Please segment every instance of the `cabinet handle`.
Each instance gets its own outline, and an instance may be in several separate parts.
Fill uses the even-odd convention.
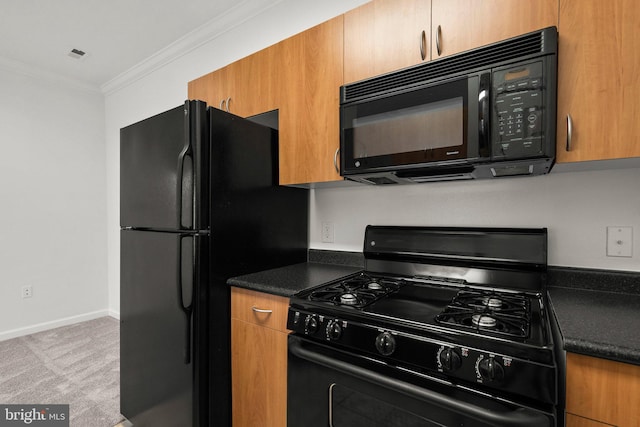
[[[436,33],[436,44],[438,56],[440,56],[442,52],[442,34],[441,27],[442,26],[438,25]]]
[[[259,313],[272,313],[273,311],[274,310],[266,309],[260,309],[254,306],[251,307],[251,308],[254,312]]]
[[[229,97],[228,99],[227,97],[226,104],[226,111],[229,112],[230,112],[230,107],[231,97]]]
[[[220,104],[219,109],[224,111],[225,109],[224,107],[226,100],[224,100],[224,99],[220,101]]]
[[[340,174],[340,169],[338,165],[338,158],[340,150],[340,147],[338,147],[335,152],[334,155],[334,167],[337,173]]]
[[[567,118],[567,131],[566,146],[566,150],[567,152],[571,151],[573,125],[571,116],[568,113]]]
[[[426,43],[427,43],[425,30],[424,29],[421,33],[420,44],[420,55],[423,62],[426,58],[427,52],[427,48]]]

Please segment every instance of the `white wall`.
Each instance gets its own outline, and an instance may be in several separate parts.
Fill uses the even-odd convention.
[[[102,94],[40,77],[35,77],[7,68],[0,68],[0,138],[2,149],[0,157],[0,311],[0,340],[30,332],[101,315],[107,314],[106,227],[106,175],[105,170],[104,103]],[[33,287],[33,298],[21,299],[21,288],[27,284]]]
[[[429,184],[400,187],[359,187],[313,190],[310,219],[311,248],[360,251],[365,224],[382,224],[504,226],[523,226],[548,227],[550,231],[550,264],[567,266],[638,270],[640,223],[640,209],[637,185],[640,177],[638,170],[567,173],[527,179],[507,179],[497,182],[482,181]],[[119,313],[119,128],[180,104],[187,97],[187,82],[245,56],[362,4],[365,0],[329,0],[322,2],[307,0],[282,0],[261,14],[123,88],[112,91],[106,95],[109,308],[114,313]],[[631,259],[614,259],[603,256],[605,225],[634,225],[636,255]],[[332,221],[335,227],[336,241],[332,244],[321,243],[320,226],[323,221]]]
[[[369,224],[388,225],[529,227],[547,227],[549,236],[548,261],[550,265],[576,267],[640,271],[640,169],[629,169],[560,173],[554,169],[550,175],[524,178],[505,178],[497,180],[448,182],[402,186],[368,186],[315,190],[311,202],[311,247],[318,249],[361,251],[365,226]],[[606,226],[633,226],[633,258],[606,257]],[[321,222],[334,223],[334,243],[321,243]]]

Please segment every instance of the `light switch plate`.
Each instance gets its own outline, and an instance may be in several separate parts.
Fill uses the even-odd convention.
[[[629,226],[607,226],[607,256],[612,257],[632,257],[632,232],[633,228]]]

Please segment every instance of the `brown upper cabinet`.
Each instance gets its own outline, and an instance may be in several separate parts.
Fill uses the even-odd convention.
[[[277,46],[280,59],[276,67],[277,71],[274,77],[279,80],[278,88],[279,106],[279,127],[280,185],[328,182],[342,180],[334,163],[339,146],[339,88],[343,81],[343,17],[339,16],[281,42]]]
[[[640,157],[640,102],[640,40],[637,35],[640,21],[640,3],[635,0],[615,0],[604,2],[597,0],[560,0],[559,49],[557,162],[572,162],[636,157]]]
[[[431,0],[374,0],[344,14],[344,83],[350,83],[420,63],[431,58],[430,46],[431,10]]]
[[[481,46],[547,27],[558,25],[558,0],[538,0],[524,1],[502,0],[375,0],[345,14],[345,83],[352,82]]]
[[[558,0],[530,0],[524,1],[502,0],[432,0],[432,22],[431,35],[432,59],[446,56],[551,26],[558,26]]]
[[[227,70],[231,67],[228,66],[205,75],[188,83],[188,98],[191,100],[199,100],[204,101],[209,105],[217,108],[226,110],[225,105],[227,94],[231,92],[230,88],[230,82],[227,76]]]
[[[213,107],[221,109],[243,117],[259,114],[277,108],[275,82],[271,75],[274,64],[275,48],[270,47],[235,62],[190,82],[188,86],[188,98],[203,100]]]
[[[335,18],[190,82],[188,88],[189,99],[200,99],[212,106],[245,117],[277,109],[279,110],[279,153],[281,185],[297,185],[342,180],[333,162],[339,146],[339,88],[343,81],[343,16]]]

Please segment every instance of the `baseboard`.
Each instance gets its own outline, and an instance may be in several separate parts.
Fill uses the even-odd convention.
[[[109,309],[108,311],[108,315],[116,319],[120,320],[120,313],[119,311],[117,312],[113,310]]]
[[[0,341],[2,341],[14,338],[52,329],[98,318],[108,316],[114,317],[111,311],[106,309],[69,317],[48,322],[41,323],[27,327],[19,328],[3,332],[0,332]]]

